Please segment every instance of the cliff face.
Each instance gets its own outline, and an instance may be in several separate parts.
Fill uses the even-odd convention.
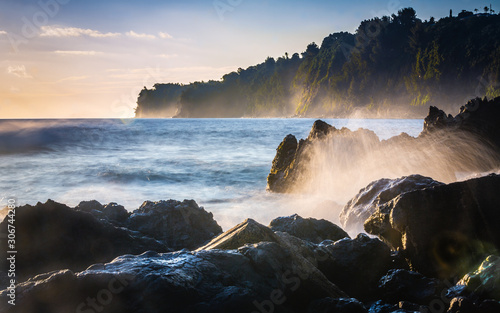
[[[157,84],[151,89],[144,89],[139,96],[136,117],[286,117],[290,116],[309,117],[388,117],[392,118],[415,117],[424,117],[428,106],[437,106],[448,111],[458,110],[457,105],[471,98],[486,96],[490,98],[500,96],[500,31],[500,15],[486,16],[463,14],[459,17],[443,18],[438,21],[420,21],[412,8],[400,10],[396,15],[362,21],[354,34],[344,32],[334,33],[324,38],[320,46],[312,42],[301,54],[285,55],[276,59],[269,57],[262,63],[224,75],[220,81],[196,82],[187,85],[171,84]]]

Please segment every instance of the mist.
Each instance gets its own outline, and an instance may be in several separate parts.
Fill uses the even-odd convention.
[[[300,162],[297,157],[294,162],[299,162],[300,170],[288,192],[310,198],[309,210],[302,209],[302,215],[326,218],[338,223],[338,217],[343,206],[363,188],[372,182],[384,178],[393,179],[414,174],[419,174],[444,183],[450,183],[499,170],[500,158],[491,143],[470,133],[457,130],[453,132],[439,131],[423,134],[416,138],[403,133],[387,140],[381,140],[372,130],[362,129],[352,131],[346,128],[331,131],[326,137],[312,139],[300,157]],[[362,231],[361,227],[355,231]]]

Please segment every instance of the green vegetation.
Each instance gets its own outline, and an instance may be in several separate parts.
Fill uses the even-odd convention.
[[[269,57],[262,63],[224,75],[221,81],[197,82],[188,85],[170,84],[157,84],[150,90],[145,88],[139,95],[136,117],[165,117],[162,109],[175,108],[177,117],[220,117],[325,116],[342,117],[355,115],[365,117],[424,117],[430,104],[455,111],[470,98],[500,96],[500,15],[476,14],[464,10],[456,17],[447,17],[439,20],[421,21],[412,8],[406,8],[393,15],[363,21],[354,34],[343,32],[331,34],[323,40],[320,47],[314,43],[309,44],[301,56],[297,52],[290,57],[286,54],[276,60]]]

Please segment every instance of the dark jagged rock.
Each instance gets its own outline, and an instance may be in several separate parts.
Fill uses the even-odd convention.
[[[15,209],[16,217],[15,225],[16,229],[16,248],[20,253],[16,255],[17,280],[21,281],[36,274],[67,268],[74,270],[81,270],[94,263],[108,262],[119,255],[128,254],[138,254],[148,250],[155,250],[161,252],[169,251],[168,247],[160,242],[123,228],[118,228],[97,219],[90,214],[72,209],[63,204],[48,200],[45,204],[39,203],[35,206],[27,205]],[[7,219],[0,224],[0,233],[7,233]],[[2,272],[8,267],[6,258],[2,258],[0,262]],[[0,246],[7,247],[7,238],[0,238]]]
[[[339,298],[335,299],[331,298],[325,298],[323,299],[315,300],[310,304],[308,309],[308,313],[366,313],[368,312],[362,303],[357,300],[353,298]]]
[[[314,155],[316,145],[320,145],[325,143],[338,141],[350,146],[349,150],[355,153],[380,143],[379,139],[373,131],[362,129],[351,131],[346,128],[338,129],[318,119],[314,124],[306,140],[300,139],[294,152],[291,144],[284,143],[296,141],[295,137],[288,135],[279,146],[269,175],[267,188],[269,191],[285,193],[294,191],[294,188],[308,182],[310,178],[309,168],[311,159]],[[291,147],[286,150],[285,147]]]
[[[385,276],[380,279],[378,288],[380,297],[385,301],[391,303],[398,303],[401,301],[406,301],[418,304],[427,305],[435,298],[439,298],[442,289],[438,280],[434,279],[428,278],[418,273],[400,269],[390,270]]]
[[[379,206],[384,204],[401,194],[410,191],[441,185],[442,183],[436,181],[431,178],[418,175],[411,175],[396,179],[382,179],[372,182],[366,187],[360,190],[358,194],[345,205],[340,215],[340,220],[344,228],[353,229],[363,225],[365,221],[376,211]]]
[[[434,132],[445,129],[460,130],[472,133],[477,135],[482,139],[490,143],[498,149],[500,148],[500,96],[492,100],[477,98],[470,100],[466,105],[461,107],[459,114],[454,117],[450,115],[447,116],[443,111],[435,107],[430,107],[429,115],[425,119],[422,135],[427,135]]]
[[[296,214],[290,216],[277,218],[272,221],[271,222],[269,227],[274,231],[286,232],[301,239],[315,243],[320,243],[327,239],[335,241],[344,238],[350,238],[348,234],[338,226],[330,222],[323,219],[320,220],[312,218],[308,218],[304,219]]]
[[[285,312],[304,312],[311,301],[327,297],[335,298],[346,297],[333,284],[309,268],[303,268],[309,263],[299,263],[276,243],[265,242],[228,251],[216,250],[192,252],[185,251],[165,254],[150,252],[137,256],[127,255],[119,257],[110,263],[92,266],[85,271],[75,274],[69,271],[55,272],[36,277],[27,282],[17,286],[18,301],[16,307],[21,312],[70,312],[96,309],[100,311],[125,313],[132,312],[146,313],[163,312]],[[7,308],[7,289],[0,293],[0,310]]]
[[[328,279],[337,285],[350,296],[363,301],[370,300],[374,297],[378,282],[387,272],[392,266],[391,252],[388,246],[376,238],[370,238],[364,234],[360,234],[354,239],[343,239],[331,244],[321,245],[325,252],[318,263],[318,267],[325,275]]]
[[[183,202],[172,200],[155,202],[147,201],[142,204],[140,208],[132,212],[126,223],[129,229],[138,231],[163,242],[169,247],[175,250],[186,248],[189,249],[194,249],[204,244],[218,234],[222,233],[222,229],[213,218],[213,214],[209,212],[205,211],[203,207],[199,207],[194,200],[184,200]]]
[[[317,138],[321,138],[328,135],[331,132],[336,130],[336,128],[323,121],[319,120],[316,120],[313,124],[312,128],[307,139],[308,140],[312,140]]]
[[[283,140],[277,149],[276,157],[273,159],[271,172],[268,176],[267,181],[268,183],[267,188],[270,190],[276,190],[280,189],[280,182],[285,179],[286,171],[290,166],[294,159],[298,145],[297,140],[294,135],[288,134]]]
[[[300,139],[296,149],[286,142],[296,142],[295,137],[288,135],[278,149],[275,159],[268,178],[268,190],[275,192],[306,192],[317,190],[325,181],[324,169],[331,168],[333,180],[339,171],[351,171],[355,177],[358,163],[363,168],[367,181],[361,181],[358,189],[381,176],[397,177],[418,173],[445,182],[457,181],[457,173],[484,172],[498,169],[500,162],[500,96],[491,101],[478,99],[473,100],[463,107],[458,115],[453,117],[434,107],[430,108],[429,115],[425,118],[424,129],[416,139],[404,134],[382,141],[371,131],[360,129],[356,131],[351,131],[345,128],[339,129],[317,120],[306,140]],[[373,177],[369,173],[385,168],[388,173]]]
[[[365,228],[369,233],[380,236],[390,243],[394,248],[403,249],[412,269],[430,277],[450,278],[461,277],[466,273],[487,255],[496,251],[500,246],[500,211],[497,206],[500,201],[500,175],[492,174],[488,176],[445,185],[440,185],[425,189],[408,192],[397,197],[379,208],[365,223]]]

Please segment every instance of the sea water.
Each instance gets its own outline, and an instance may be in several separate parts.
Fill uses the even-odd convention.
[[[249,217],[266,224],[275,217],[297,213],[305,217],[326,218],[338,223],[338,212],[344,204],[326,195],[283,195],[266,192],[266,181],[277,147],[287,134],[294,134],[298,139],[307,137],[314,119],[72,119],[68,120],[0,120],[0,206],[6,205],[7,199],[14,197],[19,205],[45,202],[48,198],[74,207],[82,200],[97,200],[102,203],[117,202],[130,211],[137,209],[144,200],[193,199],[207,210],[213,213],[214,217],[225,230]],[[352,130],[363,128],[372,130],[383,140],[404,132],[417,137],[423,126],[423,120],[389,119],[324,119],[337,128],[346,127]]]

